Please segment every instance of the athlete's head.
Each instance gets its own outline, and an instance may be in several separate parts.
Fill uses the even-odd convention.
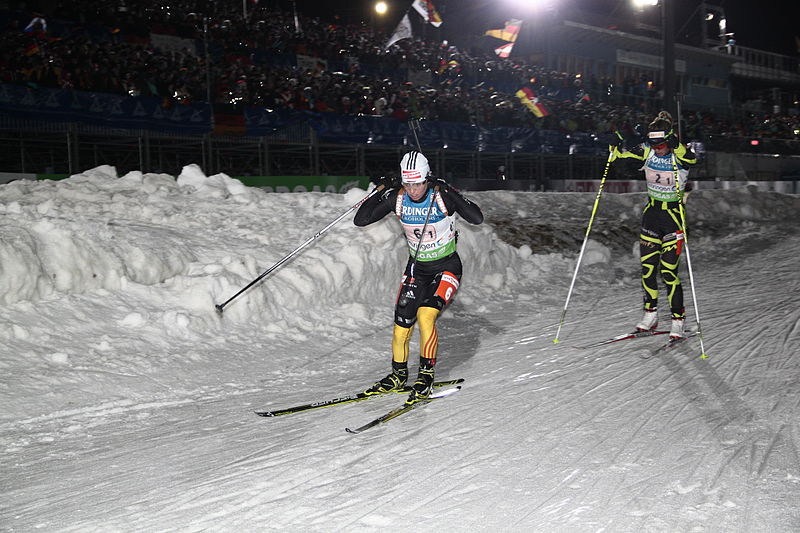
[[[401,178],[403,183],[421,183],[425,182],[430,172],[429,164],[427,159],[422,153],[412,150],[404,155],[401,161]]]
[[[672,116],[666,111],[661,111],[653,121],[648,125],[647,141],[657,155],[664,155],[670,151],[668,140],[671,135],[674,135],[672,128]]]
[[[401,178],[403,186],[405,190],[412,200],[417,201],[422,198],[427,188],[427,178],[431,172],[427,158],[421,153],[417,151],[411,151],[404,155],[400,162],[401,170]]]

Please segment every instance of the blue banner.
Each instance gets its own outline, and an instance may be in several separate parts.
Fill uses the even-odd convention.
[[[12,116],[29,119],[75,122],[113,128],[136,129],[148,129],[175,133],[196,134],[203,134],[211,131],[210,108],[207,104],[172,104],[165,108],[162,99],[151,97],[134,97],[101,93],[94,93],[63,89],[51,89],[18,85],[0,84],[0,112]]]
[[[139,129],[188,134],[204,134],[212,131],[210,108],[207,104],[172,104],[165,107],[162,99],[150,97],[135,97],[60,89],[50,89],[21,85],[0,84],[0,111],[5,115],[36,120],[74,122],[123,129]],[[490,152],[575,153],[602,153],[607,147],[599,145],[592,134],[508,127],[491,128],[461,123],[422,120],[416,133],[422,148]],[[407,121],[385,117],[344,115],[329,113],[247,107],[243,113],[247,136],[272,136],[298,124],[313,128],[321,143],[374,144],[416,146],[417,141]]]
[[[347,143],[370,144],[402,145],[404,137],[408,128],[406,123],[397,119],[368,116],[352,116],[329,113],[315,113],[310,120],[310,124],[314,129],[320,141],[327,143]]]

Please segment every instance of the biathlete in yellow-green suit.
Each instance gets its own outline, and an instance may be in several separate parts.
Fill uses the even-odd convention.
[[[659,274],[665,284],[672,317],[670,337],[684,337],[685,310],[682,287],[678,272],[683,245],[685,222],[683,202],[688,172],[687,167],[696,163],[696,156],[687,146],[681,143],[673,130],[672,119],[668,112],[662,110],[655,119],[649,124],[647,142],[625,149],[620,146],[621,138],[609,146],[612,161],[618,158],[634,158],[644,162],[642,168],[647,184],[648,200],[643,209],[640,238],[640,254],[642,269],[642,284],[644,291],[644,316],[636,326],[638,331],[654,330],[658,324],[657,308],[659,291],[657,278]]]

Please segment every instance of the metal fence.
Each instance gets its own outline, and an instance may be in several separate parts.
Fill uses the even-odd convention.
[[[399,160],[409,147],[363,144],[324,144],[317,142],[313,129],[304,124],[291,127],[273,136],[176,135],[130,130],[106,129],[72,123],[56,123],[10,122],[4,119],[0,124],[0,172],[46,174],[73,174],[102,165],[114,165],[119,175],[135,170],[176,175],[188,164],[198,164],[207,175],[223,173],[233,176],[343,175],[376,177],[396,174]],[[519,152],[502,153],[425,148],[434,174],[457,184],[467,182],[472,189],[498,188],[503,189],[545,190],[550,180],[600,179],[607,158],[601,150],[596,154],[554,154]],[[774,180],[800,173],[800,157],[752,153],[726,153],[725,164],[719,154],[710,153],[693,172],[694,179],[749,179]],[[608,176],[612,179],[634,179],[640,176],[639,163],[629,160],[616,163]]]
[[[120,175],[132,170],[177,175],[185,165],[196,163],[209,175],[222,172],[232,176],[261,175],[358,175],[374,177],[396,173],[398,162],[409,147],[362,144],[325,144],[317,142],[313,129],[305,125],[271,136],[258,137],[213,135],[192,136],[155,133],[150,131],[114,130],[69,123],[27,124],[6,124],[0,130],[0,171],[25,173],[72,174],[102,165],[114,165]],[[570,176],[584,178],[600,174],[605,158],[592,155],[573,155],[522,153],[499,153],[442,149],[425,149],[434,173],[445,178],[500,181],[523,180],[539,181]]]

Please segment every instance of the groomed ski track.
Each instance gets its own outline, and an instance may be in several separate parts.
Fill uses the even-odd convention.
[[[54,406],[52,414],[1,423],[3,497],[0,506],[0,531],[311,531],[316,532],[427,531],[638,532],[687,531],[703,532],[796,531],[800,525],[800,468],[798,409],[800,405],[800,286],[796,258],[800,237],[788,231],[748,253],[748,244],[764,243],[756,236],[735,242],[740,251],[723,258],[692,249],[708,361],[701,359],[698,339],[645,362],[636,355],[662,341],[656,336],[583,351],[570,346],[625,332],[637,317],[638,286],[577,286],[559,344],[552,344],[566,287],[549,290],[529,301],[493,302],[469,310],[456,303],[440,321],[441,353],[437,379],[466,378],[460,393],[358,436],[346,434],[343,427],[361,424],[403,401],[396,396],[274,419],[257,418],[252,410],[322,399],[367,385],[386,371],[389,328],[368,332],[358,340],[337,341],[333,336],[288,346],[242,337],[228,340],[240,350],[249,342],[253,353],[252,373],[194,390],[166,390],[154,385],[149,399],[90,406]],[[769,254],[769,270],[765,265],[752,254]],[[688,276],[683,275],[687,299],[691,303]],[[225,345],[197,349],[225,351]]]

